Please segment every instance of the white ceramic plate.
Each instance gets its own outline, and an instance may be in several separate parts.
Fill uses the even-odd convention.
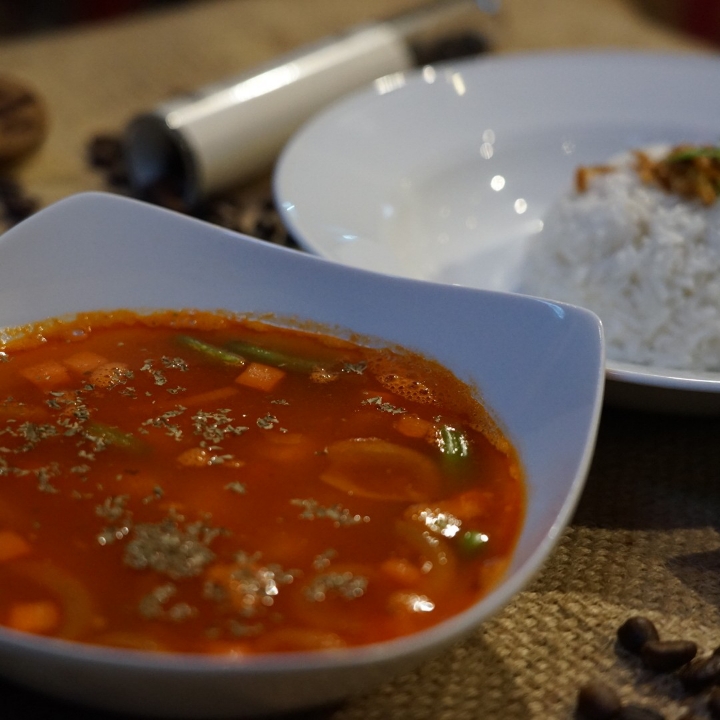
[[[460,62],[379,80],[373,87],[340,102],[308,123],[287,145],[275,170],[275,196],[284,220],[304,249],[342,263],[401,276],[513,292],[519,263],[528,240],[539,228],[549,203],[569,189],[576,165],[602,162],[621,151],[641,146],[678,142],[717,142],[720,137],[720,94],[708,89],[720,87],[720,60],[712,56],[593,52],[508,56]],[[720,374],[683,372],[608,362],[608,400],[655,410],[720,411]]]
[[[222,309],[243,314],[271,313],[280,318],[295,317],[411,348],[438,361],[475,386],[518,451],[527,479],[529,496],[525,524],[507,576],[493,592],[469,610],[428,631],[395,641],[348,650],[258,656],[240,659],[116,650],[27,635],[0,627],[0,674],[60,697],[116,711],[175,717],[247,717],[337,701],[352,693],[366,691],[395,674],[406,671],[468,633],[525,586],[550,553],[576,505],[592,455],[603,390],[603,342],[598,317],[580,309],[522,297],[404,279],[358,270],[242,236],[165,210],[115,196],[88,194],[71,197],[37,214],[0,237],[0,327],[23,325],[46,317],[107,308],[179,308]]]

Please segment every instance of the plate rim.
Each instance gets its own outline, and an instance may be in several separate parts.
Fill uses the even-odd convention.
[[[446,62],[434,66],[439,71],[471,71],[471,82],[491,76],[493,69],[499,67],[519,71],[533,61],[560,68],[570,60],[588,66],[601,63],[599,71],[628,66],[632,62],[636,68],[641,60],[643,69],[673,66],[681,70],[686,65],[687,72],[700,70],[716,73],[720,79],[720,58],[712,53],[694,50],[670,51],[640,49],[594,48],[579,50],[572,48],[515,52]],[[288,207],[292,204],[285,189],[288,166],[297,147],[304,142],[307,133],[351,109],[360,110],[376,102],[379,94],[372,84],[354,92],[331,104],[301,126],[284,147],[274,168],[272,179],[272,191],[280,217],[292,236],[306,252],[338,262],[342,261],[322,251]],[[606,379],[614,384],[642,386],[667,395],[666,401],[672,410],[674,396],[679,392],[693,395],[708,394],[717,395],[717,407],[720,412],[720,372],[684,370],[610,360],[606,361]],[[422,68],[415,68],[403,74],[404,80],[398,89],[402,92],[424,85]],[[439,282],[431,278],[419,278],[428,282]],[[510,289],[501,291],[516,294]]]

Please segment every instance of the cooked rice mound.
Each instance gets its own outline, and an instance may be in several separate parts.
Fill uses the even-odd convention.
[[[706,198],[685,198],[639,176],[638,156],[633,153],[595,171],[583,174],[583,187],[563,197],[550,209],[544,221],[543,231],[532,239],[521,271],[520,292],[587,307],[599,315],[604,325],[608,359],[667,368],[720,371],[720,202],[708,202]],[[655,149],[652,154],[670,151]]]

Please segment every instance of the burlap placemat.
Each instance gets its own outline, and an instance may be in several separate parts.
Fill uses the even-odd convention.
[[[337,707],[304,713],[297,717],[330,720],[367,720],[377,718],[406,718],[410,720],[572,718],[579,686],[598,677],[614,686],[624,701],[652,706],[673,720],[692,707],[700,718],[708,717],[705,696],[687,697],[675,675],[657,675],[644,669],[639,660],[616,647],[615,632],[624,619],[638,612],[654,620],[663,637],[691,639],[707,652],[720,645],[720,541],[717,530],[720,506],[717,478],[720,467],[720,420],[682,418],[608,409],[604,411],[594,461],[576,515],[540,575],[514,601],[466,640],[409,675],[395,679],[366,696],[351,699]],[[4,718],[109,718],[113,715],[68,706],[6,683],[0,683]]]
[[[609,409],[603,415],[595,457],[577,513],[542,572],[513,602],[459,645],[410,674],[391,681],[366,696],[351,699],[339,707],[304,713],[301,717],[328,720],[392,719],[427,720],[571,718],[579,686],[598,676],[617,688],[624,700],[651,705],[674,720],[695,703],[699,717],[708,717],[704,697],[687,701],[675,676],[656,677],[615,646],[616,628],[631,614],[642,613],[654,620],[664,637],[693,639],[707,652],[720,645],[720,541],[716,527],[720,513],[716,476],[720,473],[720,420],[663,416]],[[50,105],[52,127],[46,146],[17,171],[19,179],[42,206],[75,192],[106,187],[103,176],[87,164],[86,146],[94,132],[120,129],[130,115],[179,90],[193,88],[269,58],[293,46],[325,35],[361,19],[413,6],[414,0],[371,0],[361,3],[339,3],[335,0],[248,0],[208,2],[184,10],[108,27],[5,43],[0,49],[0,71],[14,73],[37,88]],[[615,46],[669,50],[697,50],[695,43],[643,22],[622,0],[550,0],[539,2],[508,0],[499,39],[502,52],[556,47]],[[284,244],[291,244],[268,202],[267,179],[214,207],[212,221]],[[0,680],[2,718],[72,718],[108,720],[114,716],[63,704]]]
[[[578,687],[597,677],[616,687],[624,701],[652,706],[673,720],[692,707],[700,718],[707,717],[705,696],[688,698],[676,676],[651,674],[636,658],[616,648],[615,635],[620,624],[629,616],[640,613],[654,620],[663,637],[692,639],[709,652],[720,643],[718,612],[720,600],[720,539],[717,531],[720,503],[717,481],[720,468],[719,421],[712,419],[687,419],[607,409],[603,416],[593,465],[576,516],[544,569],[530,587],[465,642],[413,674],[386,685],[377,693],[350,703],[333,715],[334,720],[384,717],[421,719],[452,718],[572,718]]]

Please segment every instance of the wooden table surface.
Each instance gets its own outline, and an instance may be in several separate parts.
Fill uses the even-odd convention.
[[[694,706],[700,718],[708,718],[705,699],[687,700],[675,678],[655,678],[613,648],[614,629],[631,613],[641,612],[655,619],[667,637],[691,637],[708,650],[720,645],[720,495],[717,481],[720,470],[720,421],[715,418],[679,418],[606,408],[603,414],[595,457],[578,511],[540,577],[473,637],[411,675],[391,681],[373,693],[321,714],[334,720],[405,717],[411,720],[571,718],[578,685],[599,675],[616,686],[624,700],[652,705],[673,720]],[[80,191],[104,188],[102,177],[87,165],[86,150],[89,139],[98,132],[118,133],[132,116],[168,97],[241,72],[292,49],[368,19],[383,17],[421,4],[416,0],[206,0],[109,23],[8,40],[0,44],[0,74],[9,73],[33,85],[46,101],[52,125],[45,145],[15,170],[20,182],[44,205]],[[711,49],[645,19],[624,0],[504,0],[501,15],[493,27],[496,54],[567,48],[627,48],[682,52],[707,52]],[[0,713],[7,718],[111,718],[105,714],[61,704],[0,681]]]

